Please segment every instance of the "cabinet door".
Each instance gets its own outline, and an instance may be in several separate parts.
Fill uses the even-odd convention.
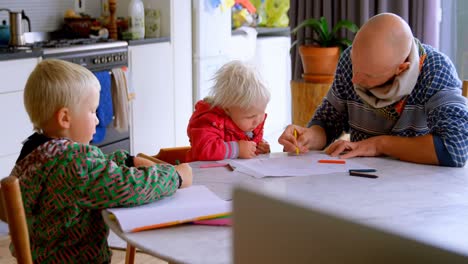
[[[23,92],[28,76],[38,62],[38,58],[31,58],[29,59],[24,59],[0,61],[0,80],[2,80],[2,84],[0,87],[0,122],[3,126],[0,139],[0,179],[6,177],[11,171],[22,147],[22,143],[32,132],[32,126],[23,104]]]
[[[129,57],[130,89],[134,91],[136,96],[132,104],[132,129],[131,133],[132,141],[132,151],[134,154],[142,152],[148,154],[157,153],[161,147],[166,147],[175,146],[175,130],[174,113],[176,108],[173,85],[172,58],[172,53],[171,46],[169,42],[129,46]]]

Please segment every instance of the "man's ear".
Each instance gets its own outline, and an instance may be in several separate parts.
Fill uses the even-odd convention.
[[[71,119],[70,112],[69,108],[65,107],[61,107],[56,113],[56,116],[58,125],[62,128],[66,128],[66,129],[70,128],[71,124]]]
[[[404,62],[398,66],[397,71],[396,69],[396,74],[397,76],[404,72],[408,69],[409,69],[410,63],[411,62],[406,61]]]

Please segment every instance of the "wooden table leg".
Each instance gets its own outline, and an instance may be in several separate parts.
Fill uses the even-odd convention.
[[[135,260],[136,248],[128,243],[127,244],[125,260],[125,263],[128,264],[134,264],[135,262]]]

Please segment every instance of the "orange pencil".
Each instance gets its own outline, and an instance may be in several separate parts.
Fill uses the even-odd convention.
[[[227,216],[231,214],[230,212],[225,212],[227,213],[221,213],[210,215],[198,217],[191,219],[179,220],[163,223],[150,225],[146,226],[138,227],[132,229],[131,232],[137,232],[154,229],[160,228],[173,226],[191,222],[196,221],[205,220],[222,217]]]
[[[323,160],[318,160],[318,163],[322,163],[337,164],[344,164],[347,162],[344,160],[335,160],[327,159],[325,160],[321,159]]]

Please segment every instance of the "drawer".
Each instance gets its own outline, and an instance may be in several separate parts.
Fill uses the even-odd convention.
[[[0,94],[5,93],[24,90],[25,85],[28,78],[30,74],[38,62],[39,58],[27,58],[29,59],[24,59],[10,60],[0,61],[0,80],[2,80],[2,84],[0,87]]]
[[[0,124],[2,124],[2,131],[0,139],[0,157],[20,152],[22,146],[22,142],[33,132],[33,127],[25,110],[23,102],[23,91],[4,94],[0,94]]]

